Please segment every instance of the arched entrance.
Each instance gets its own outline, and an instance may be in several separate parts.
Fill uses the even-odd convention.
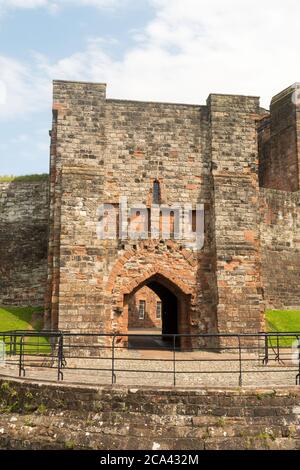
[[[136,334],[147,334],[152,335],[151,338],[141,336],[135,339],[136,346],[154,348],[173,346],[174,337],[167,335],[182,334],[186,334],[190,333],[190,294],[185,292],[173,282],[161,274],[157,273],[142,281],[129,293],[124,295],[124,314],[128,320],[128,332]],[[183,338],[177,337],[175,343],[177,347],[187,346],[188,342],[188,338]]]

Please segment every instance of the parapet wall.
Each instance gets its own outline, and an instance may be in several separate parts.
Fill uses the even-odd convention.
[[[7,381],[0,379],[0,449],[92,449],[115,450],[204,450],[291,449],[300,450],[300,388],[274,390],[252,389],[213,390],[175,389],[132,389],[117,387],[81,387],[24,382],[20,381]]]
[[[47,250],[48,228],[48,181],[28,182],[14,181],[16,182],[0,182],[0,304],[15,305],[34,305],[43,306],[44,298],[47,273]]]
[[[300,309],[300,291],[299,287],[300,273],[300,192],[288,192],[271,189],[260,188],[260,192],[261,222],[260,226],[261,242],[262,266],[262,283],[264,287],[264,294],[267,308],[284,309]]]
[[[291,192],[298,191],[300,187],[299,171],[300,165],[300,133],[299,104],[296,105],[294,98],[295,88],[296,87],[292,86],[275,96],[272,100],[270,110],[270,114],[266,113],[260,122],[258,128],[259,160],[259,177],[261,186]]]

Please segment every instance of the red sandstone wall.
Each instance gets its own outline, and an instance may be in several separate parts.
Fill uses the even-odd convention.
[[[132,297],[129,302],[128,309],[128,328],[155,328],[162,329],[162,320],[157,318],[157,311],[156,307],[158,302],[161,302],[160,298],[150,289],[146,285],[136,292]],[[139,318],[139,305],[140,301],[145,301],[145,316],[143,320]]]
[[[55,193],[57,197],[51,199],[54,210],[53,243],[58,253],[49,267],[49,281],[53,293],[53,278],[59,279],[59,289],[52,297],[52,317],[56,307],[59,315],[59,328],[83,331],[116,330],[127,326],[128,319],[124,315],[124,296],[121,292],[120,282],[123,271],[122,259],[129,257],[124,278],[131,282],[136,275],[143,276],[149,272],[162,271],[170,277],[179,272],[175,282],[187,286],[191,297],[191,307],[188,320],[182,319],[185,329],[196,328],[202,331],[210,331],[215,328],[215,298],[214,275],[211,267],[214,247],[212,243],[211,218],[210,164],[207,143],[208,124],[206,107],[158,103],[143,103],[105,99],[105,85],[63,82],[54,82],[54,107],[57,111],[57,141],[55,147]],[[153,182],[158,176],[161,186],[162,202],[166,204],[189,202],[194,205],[199,202],[206,203],[206,240],[204,249],[197,253],[186,247],[184,239],[171,243],[157,240],[144,250],[144,242],[133,240],[99,240],[96,235],[98,220],[97,209],[101,203],[118,204],[120,196],[127,196],[129,206],[139,202],[150,204]],[[59,269],[59,275],[53,275],[55,266]]]
[[[257,132],[256,123],[260,116],[259,99],[254,97],[211,95],[206,106],[198,106],[158,103],[146,103],[105,99],[106,86],[101,84],[54,82],[54,107],[57,112],[57,120],[53,127],[56,137],[52,147],[53,162],[52,166],[53,190],[51,194],[52,215],[50,245],[49,280],[52,317],[59,316],[59,328],[80,331],[125,331],[128,326],[128,296],[153,277],[175,292],[180,301],[180,332],[217,331],[259,331],[262,327],[264,304],[262,285],[260,233]],[[151,201],[153,181],[158,178],[160,182],[162,203],[167,204],[188,202],[194,205],[200,202],[205,204],[205,247],[198,251],[191,250],[185,240],[99,240],[96,235],[98,220],[97,209],[101,203],[119,204],[119,196],[127,196],[129,206],[142,202],[148,207]],[[265,141],[269,138],[266,124]]]
[[[214,222],[216,253],[216,270],[218,293],[218,328],[220,332],[243,332],[260,331],[262,327],[264,306],[260,273],[261,267],[259,239],[258,162],[256,123],[259,112],[259,99],[254,97],[222,95],[210,95],[209,102],[211,127],[210,131],[214,206]]]

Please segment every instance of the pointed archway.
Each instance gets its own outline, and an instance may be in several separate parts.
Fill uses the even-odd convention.
[[[160,299],[161,307],[161,340],[164,344],[169,343],[173,344],[174,337],[170,335],[184,335],[190,333],[190,303],[191,295],[187,289],[184,290],[161,273],[155,273],[146,278],[142,278],[139,283],[128,292],[124,293],[124,304],[123,309],[124,321],[128,326],[128,331],[130,331],[130,318],[132,318],[130,310],[134,296],[146,286]],[[189,343],[189,337],[175,337],[175,342],[177,347],[187,347]],[[149,314],[145,305],[146,315]],[[151,330],[147,330],[150,335]],[[147,342],[151,345],[151,340]]]

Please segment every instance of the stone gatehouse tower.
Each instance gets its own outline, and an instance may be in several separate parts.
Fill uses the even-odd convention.
[[[132,300],[142,288],[148,287],[161,299],[163,331],[172,333],[223,332],[256,332],[264,329],[263,314],[266,305],[280,305],[265,264],[272,264],[278,252],[277,263],[293,263],[295,277],[287,280],[291,290],[291,305],[300,304],[295,285],[300,266],[295,221],[299,214],[299,131],[296,105],[291,104],[291,89],[274,99],[270,114],[261,108],[258,97],[211,94],[205,106],[106,99],[106,85],[100,84],[54,81],[53,122],[51,137],[50,227],[49,232],[47,305],[46,326],[63,330],[100,332],[127,332]],[[97,235],[100,204],[112,204],[119,213],[120,196],[126,197],[130,208],[141,202],[150,210],[157,190],[161,204],[167,205],[190,203],[192,214],[198,204],[203,204],[205,216],[204,246],[199,249],[191,248],[185,239],[123,239],[100,239]],[[282,221],[293,239],[291,249],[283,260],[277,242]],[[280,162],[280,147],[285,141],[288,158]],[[290,171],[292,181],[283,187],[280,178],[287,180]],[[281,213],[281,206],[289,209]]]

